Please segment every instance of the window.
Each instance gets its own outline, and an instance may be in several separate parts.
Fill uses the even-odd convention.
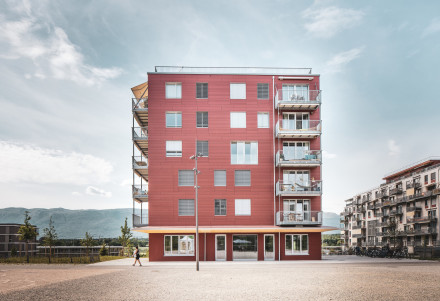
[[[317,155],[309,155],[310,145],[309,147],[309,142],[298,142],[286,141],[288,142],[283,142],[283,154],[284,160],[288,161],[291,160],[304,160],[308,158],[312,160],[317,158]]]
[[[300,235],[286,234],[285,237],[286,242],[285,243],[285,255],[308,255],[308,235]]]
[[[282,100],[285,101],[309,101],[309,93],[308,86],[304,85],[283,85],[282,88]]]
[[[225,216],[226,214],[226,199],[216,199],[215,202],[215,215],[218,216]]]
[[[166,141],[166,157],[182,157],[182,141]]]
[[[431,183],[435,182],[436,180],[436,176],[435,172],[433,173],[431,173]]]
[[[251,186],[251,171],[249,170],[236,170],[235,173],[235,186]]]
[[[283,113],[282,126],[284,129],[293,130],[309,129],[310,127],[309,113]]]
[[[244,83],[231,83],[230,86],[230,99],[246,99],[246,84]]]
[[[209,152],[209,148],[208,141],[197,141],[197,149],[196,151],[198,155],[199,153],[204,157],[208,157]]]
[[[194,216],[194,200],[192,199],[181,199],[183,200],[179,200],[178,209],[178,215],[181,216]]]
[[[425,174],[424,179],[425,184],[428,184],[428,175],[426,175]]]
[[[178,186],[194,186],[194,171],[192,170],[179,170],[178,173]]]
[[[258,142],[231,142],[231,164],[258,164]]]
[[[269,99],[269,84],[267,83],[258,83],[257,86],[257,98],[260,99]]]
[[[181,99],[182,95],[182,87],[181,83],[166,83],[166,98],[169,99]]]
[[[230,115],[230,124],[231,128],[246,128],[246,112],[231,112]]]
[[[196,83],[196,98],[199,99],[207,99],[208,97],[208,83]]]
[[[258,113],[258,128],[269,128],[269,113]]]
[[[164,235],[164,255],[171,256],[194,255],[194,235]]]
[[[224,170],[215,170],[214,173],[214,186],[226,186],[226,171]]]
[[[196,127],[199,128],[208,128],[208,112],[197,112],[196,117]]]
[[[169,128],[181,128],[182,126],[182,113],[180,112],[167,112],[166,115],[166,127]]]
[[[251,200],[249,199],[236,199],[235,202],[235,214],[236,216],[243,215],[251,215]]]

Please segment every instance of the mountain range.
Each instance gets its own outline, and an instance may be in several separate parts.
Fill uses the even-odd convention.
[[[95,238],[115,238],[121,235],[120,227],[124,225],[125,218],[128,218],[128,227],[132,227],[132,208],[109,209],[97,210],[92,209],[80,210],[73,210],[61,208],[53,208],[49,209],[35,208],[31,209],[11,207],[9,208],[0,209],[0,223],[23,223],[26,210],[29,211],[31,218],[30,222],[38,227],[40,236],[44,234],[43,229],[47,227],[51,216],[57,233],[59,238],[83,238],[86,231]],[[332,212],[323,212],[323,226],[339,227],[339,215]],[[133,232],[134,237],[143,237],[144,234]],[[325,234],[337,234],[341,232],[332,230],[331,232],[325,232]]]

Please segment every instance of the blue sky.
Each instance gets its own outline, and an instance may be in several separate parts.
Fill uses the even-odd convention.
[[[0,206],[87,208],[131,207],[131,133],[130,88],[147,80],[147,71],[153,71],[155,65],[311,67],[314,73],[321,74],[324,165],[323,170],[323,210],[337,212],[343,208],[344,200],[357,193],[379,185],[384,174],[417,160],[440,153],[438,114],[439,104],[440,3],[434,1],[118,1],[0,1]]]

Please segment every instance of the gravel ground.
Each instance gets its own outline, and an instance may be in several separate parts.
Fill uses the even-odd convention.
[[[355,256],[335,256],[322,261],[290,262],[201,262],[199,272],[195,272],[195,263],[182,262],[176,263],[145,263],[142,267],[131,267],[132,259],[101,263],[87,266],[21,265],[0,265],[0,300],[186,300],[357,300],[440,300],[440,288],[435,280],[440,278],[440,263],[428,261],[360,258]],[[12,279],[22,279],[28,286],[13,284]],[[36,281],[30,285],[29,280]]]

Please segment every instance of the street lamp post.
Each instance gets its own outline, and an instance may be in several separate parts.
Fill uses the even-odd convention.
[[[195,166],[194,170],[195,178],[195,187],[194,185],[195,191],[195,209],[196,229],[196,255],[195,253],[196,259],[196,271],[199,271],[199,241],[198,220],[198,189],[200,188],[198,185],[198,175],[200,172],[197,167],[198,157],[201,157],[202,155],[201,153],[197,153],[197,154],[190,157],[191,160],[195,160]]]

